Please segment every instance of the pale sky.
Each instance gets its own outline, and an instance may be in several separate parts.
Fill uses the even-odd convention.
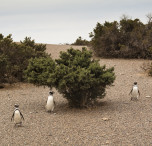
[[[144,23],[147,23],[147,19],[146,15],[150,13],[152,14],[152,0],[0,0],[0,28],[1,32],[5,36],[12,34],[13,41],[19,42],[20,40],[23,41],[26,36],[34,39],[36,43],[57,44],[62,43],[73,43],[80,35],[84,39],[90,40],[89,33],[92,32],[98,22],[102,24],[106,21],[112,22],[115,20],[120,21],[121,16],[124,14],[128,16],[133,19],[138,18]]]

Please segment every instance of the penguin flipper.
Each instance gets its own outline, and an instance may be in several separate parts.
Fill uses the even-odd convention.
[[[132,88],[129,94],[130,95],[132,93],[133,89],[134,88]]]
[[[22,119],[24,120],[23,114],[20,112]]]
[[[54,100],[53,103],[54,101],[54,105],[56,105],[56,102]]]
[[[138,93],[140,97],[140,91],[138,89]]]
[[[14,118],[14,111],[13,114],[11,118],[11,122]]]

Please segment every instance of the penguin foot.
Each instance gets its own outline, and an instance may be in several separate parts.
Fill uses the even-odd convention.
[[[20,123],[16,123],[15,122],[14,127],[23,127],[22,122]]]
[[[131,101],[137,101],[139,100],[135,97],[131,97]]]

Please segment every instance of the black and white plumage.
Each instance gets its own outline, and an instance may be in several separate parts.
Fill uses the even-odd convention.
[[[24,120],[24,119],[23,115],[19,109],[19,105],[15,104],[15,109],[11,118],[11,122],[13,120],[16,126],[17,125],[21,125],[22,124],[22,120]]]
[[[137,85],[137,82],[134,82],[134,84],[129,94],[131,94],[131,100],[138,100],[139,96],[140,96],[140,92]]]
[[[46,105],[45,107],[47,112],[53,112],[55,105],[54,97],[53,96],[54,92],[52,91],[50,91],[49,94]]]

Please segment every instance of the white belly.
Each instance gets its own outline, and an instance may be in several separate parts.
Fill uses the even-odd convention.
[[[49,96],[47,101],[46,108],[47,111],[53,111],[54,109],[54,101],[53,96]]]
[[[14,123],[17,124],[21,123],[21,116],[19,111],[17,109],[14,114]]]
[[[137,98],[138,98],[138,88],[136,87],[134,87],[132,93],[132,97]]]

